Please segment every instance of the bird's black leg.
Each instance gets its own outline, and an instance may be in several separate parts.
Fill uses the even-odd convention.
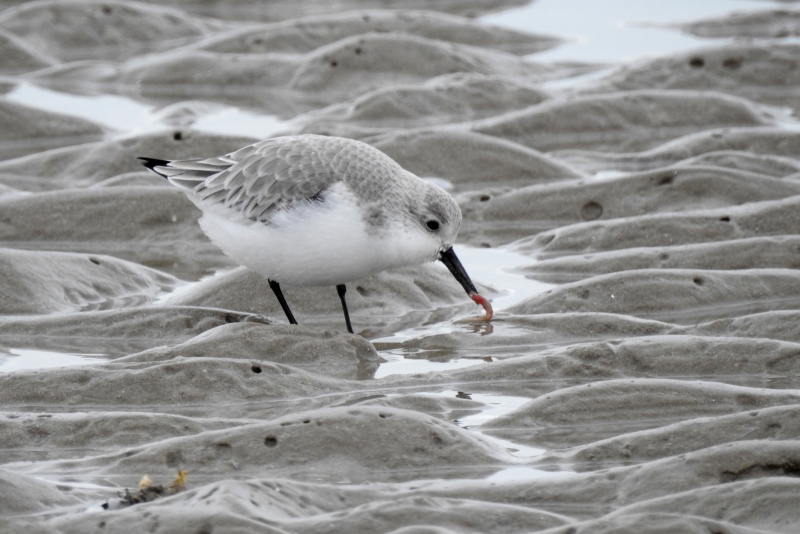
[[[345,284],[338,284],[336,288],[341,301],[345,319],[347,329],[349,333],[354,333],[352,328],[348,310],[345,298],[346,288]]]
[[[274,293],[278,300],[284,312],[288,319],[291,324],[298,324],[291,311],[283,295],[280,287],[278,282],[272,280],[268,280],[270,287]]]

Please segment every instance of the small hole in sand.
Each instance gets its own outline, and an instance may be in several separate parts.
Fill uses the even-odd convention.
[[[580,211],[580,215],[583,220],[589,221],[599,219],[603,213],[603,209],[602,205],[595,201],[589,201],[581,207]]]
[[[96,265],[100,265],[100,261],[98,259],[91,257],[90,256],[89,261]]]
[[[113,9],[109,6],[105,5],[107,6],[102,6],[102,12],[106,15],[110,15],[113,13]]]
[[[694,276],[693,281],[696,285],[701,286],[704,284],[704,280],[701,278],[699,277],[695,277]]]
[[[334,60],[330,62],[331,67],[336,67],[338,64],[338,62]]]
[[[725,217],[721,217],[719,220],[723,222],[730,222],[730,217],[728,216],[723,216]]]
[[[387,418],[391,416],[391,414],[387,414],[381,413],[379,415],[380,418]]]
[[[254,373],[258,374],[262,372],[262,368],[260,366],[256,365],[253,365],[252,364],[251,369]]]
[[[741,68],[742,60],[739,58],[727,58],[722,63],[723,67],[734,70]]]
[[[479,246],[482,248],[491,248],[491,244],[486,242],[481,242]]]
[[[277,446],[277,439],[274,435],[269,435],[265,437],[264,442],[265,446],[269,447],[273,447]]]
[[[369,293],[365,288],[361,286],[357,286],[356,289],[356,290],[359,294],[363,296],[367,296]]]
[[[659,186],[672,184],[674,180],[674,176],[670,174],[671,175],[666,175],[662,176],[657,179],[657,185]]]
[[[226,313],[225,318],[226,323],[234,323],[239,322],[237,318],[231,314],[227,314]]]
[[[303,420],[303,424],[308,424],[312,421],[309,419],[305,419],[307,420]]]
[[[173,133],[173,139],[177,141],[179,141],[183,139],[182,133],[181,131],[177,131]]]
[[[490,195],[482,195],[479,197],[479,201],[484,202],[488,201],[492,198],[491,197]]]
[[[358,47],[354,49],[354,53],[357,55],[361,54],[362,51],[360,47],[359,49]]]
[[[701,68],[703,67],[705,63],[703,58],[695,56],[695,57],[690,58],[689,63],[690,66],[694,68]]]

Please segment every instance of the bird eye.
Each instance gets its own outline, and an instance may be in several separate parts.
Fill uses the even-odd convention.
[[[429,220],[426,224],[429,229],[434,231],[438,230],[440,226],[438,221],[434,220]]]

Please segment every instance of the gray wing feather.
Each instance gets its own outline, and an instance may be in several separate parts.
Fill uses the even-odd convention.
[[[328,188],[343,178],[332,163],[331,156],[340,152],[334,147],[325,147],[329,138],[313,136],[298,136],[272,139],[248,146],[225,156],[200,160],[179,160],[158,168],[173,184],[199,199],[202,204],[220,204],[232,209],[253,220],[266,221],[277,211],[294,207],[300,203],[320,200]]]

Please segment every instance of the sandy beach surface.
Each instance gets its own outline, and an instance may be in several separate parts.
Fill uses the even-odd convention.
[[[0,0],[0,533],[134,533],[595,534],[672,533],[755,534],[800,532],[800,6],[791,1],[453,0],[297,0],[257,1]],[[259,139],[298,133],[336,135],[367,142],[455,196],[465,216],[456,250],[467,270],[498,313],[489,325],[463,321],[479,311],[440,263],[389,271],[347,285],[355,334],[347,334],[334,287],[283,289],[301,325],[288,325],[266,281],[224,256],[200,231],[200,212],[183,194],[139,165],[136,156],[170,159],[219,156]]]

